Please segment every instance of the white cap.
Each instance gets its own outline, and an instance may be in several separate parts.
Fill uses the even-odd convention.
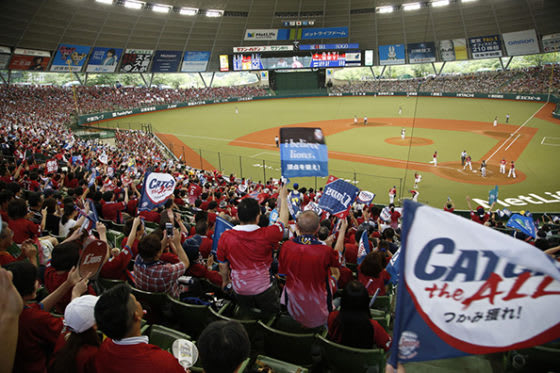
[[[95,325],[94,308],[99,297],[91,295],[84,295],[71,301],[66,307],[64,315],[64,325],[71,329],[74,333],[81,333],[89,329]]]

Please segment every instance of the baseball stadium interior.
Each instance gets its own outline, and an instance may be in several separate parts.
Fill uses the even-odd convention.
[[[0,372],[28,373],[97,372],[318,373],[429,372],[560,372],[560,245],[560,0],[5,0],[0,3],[0,271]]]

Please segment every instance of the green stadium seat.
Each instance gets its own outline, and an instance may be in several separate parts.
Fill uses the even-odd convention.
[[[146,221],[144,223],[145,227],[150,228],[153,230],[156,230],[160,228],[159,224],[154,222]]]
[[[357,373],[363,373],[371,371],[383,372],[385,367],[385,352],[381,349],[361,349],[344,346],[327,340],[324,336],[317,335],[316,340],[321,350],[322,358],[331,373],[344,373],[348,372]]]
[[[210,321],[236,321],[242,324],[245,329],[246,330],[250,340],[253,341],[255,334],[257,330],[257,325],[258,319],[245,319],[237,318],[234,316],[226,316],[229,306],[224,306],[220,311],[216,311],[210,307],[209,309],[210,313]]]
[[[511,351],[508,356],[508,363],[509,371],[518,372],[554,372],[559,371],[560,365],[560,346],[559,342],[554,344],[550,344],[537,346],[527,349]]]
[[[168,296],[168,300],[171,306],[171,318],[174,328],[180,331],[188,334],[197,339],[201,332],[208,325],[211,315],[209,306],[205,305],[197,305],[185,303]]]
[[[119,232],[124,233],[125,229],[125,224],[112,223],[112,225],[113,229]]]
[[[258,320],[259,333],[262,333],[264,347],[263,345],[264,354],[271,357],[295,364],[307,367],[312,365],[312,346],[315,340],[315,334],[311,333],[306,334],[294,333],[290,333],[278,330]]]
[[[383,295],[385,296],[377,296],[372,307],[373,307],[373,309],[381,310],[387,312],[391,312],[392,296],[388,295]]]
[[[307,373],[309,370],[303,367],[262,355],[258,355],[253,365],[252,364],[253,371],[267,367],[271,368],[274,373]]]
[[[149,324],[166,324],[170,318],[170,307],[168,295],[165,293],[150,292],[137,289],[131,286],[131,290],[135,297],[141,304],[144,310],[147,312],[145,318]]]
[[[285,313],[281,313],[270,323],[268,325],[278,330],[290,333],[301,334],[318,333],[322,333],[326,329],[322,326],[317,328],[310,329],[303,326],[298,322],[292,318],[289,314]]]
[[[149,343],[157,346],[164,350],[172,353],[172,345],[175,340],[180,339],[184,339],[192,341],[192,338],[186,334],[170,328],[165,327],[160,325],[155,324],[150,327],[148,331]]]
[[[115,286],[126,283],[127,282],[122,280],[108,279],[99,277],[96,281],[101,291],[102,292],[103,292]]]
[[[120,232],[115,230],[109,229],[106,234],[107,236],[108,243],[114,248],[121,248],[121,243],[122,239],[126,236],[124,234]]]

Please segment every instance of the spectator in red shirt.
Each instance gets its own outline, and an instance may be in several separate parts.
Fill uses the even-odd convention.
[[[288,222],[289,214],[287,207],[287,190],[284,186],[281,190],[282,201],[278,221],[273,225],[262,228],[257,225],[262,211],[257,200],[250,198],[243,199],[238,206],[238,216],[241,223],[233,228],[224,232],[219,239],[217,254],[222,281],[222,287],[226,287],[230,282],[235,293],[237,302],[243,313],[252,307],[258,308],[270,315],[277,313],[280,308],[278,296],[278,290],[275,284],[271,282],[270,273],[273,248],[283,237],[284,229]]]
[[[478,206],[475,213],[472,208],[470,196],[466,196],[466,200],[469,208],[470,210],[470,214],[471,220],[475,222],[480,224],[484,224],[489,221],[492,213],[491,212],[496,202],[496,201],[493,202],[488,211],[489,212],[485,212],[484,208],[482,206]]]
[[[444,211],[453,213],[455,209],[455,206],[451,198],[448,197],[448,199],[446,203],[444,205],[443,209]]]
[[[13,273],[13,283],[26,304],[19,318],[19,334],[13,372],[45,373],[50,353],[53,349],[62,329],[62,319],[52,316],[49,312],[65,293],[69,291],[78,296],[87,288],[87,279],[81,279],[78,270],[73,267],[68,277],[58,289],[45,298],[39,303],[31,303],[35,299],[39,284],[37,280],[37,268],[28,262],[21,261],[9,264],[5,267]]]
[[[174,229],[172,237],[168,238],[166,231],[162,241],[157,233],[153,233],[143,238],[138,245],[138,253],[134,265],[134,274],[137,288],[145,291],[158,292],[166,292],[178,298],[180,294],[180,288],[177,282],[178,278],[183,275],[190,265],[190,262],[181,244],[181,235],[178,229]],[[177,263],[172,263],[161,260],[162,255],[164,250],[169,244],[179,259]]]
[[[100,275],[103,278],[123,280],[126,280],[130,277],[127,269],[130,262],[137,255],[134,254],[135,246],[137,254],[137,245],[144,232],[144,228],[140,218],[137,217],[129,220],[125,229],[129,229],[128,236],[124,238],[121,245],[122,249],[114,248],[117,253],[110,258],[108,260],[101,268]]]
[[[28,239],[32,239],[34,240],[38,238],[40,234],[40,226],[27,219],[28,209],[27,202],[22,199],[13,199],[8,206],[8,211],[9,219],[8,223],[14,234],[13,239],[15,243],[19,244]]]
[[[184,373],[185,371],[174,356],[156,346],[149,344],[148,336],[141,336],[141,322],[143,315],[143,308],[131,293],[128,285],[119,285],[104,292],[100,297],[95,306],[95,318],[98,328],[109,337],[102,344],[95,358],[95,365],[97,372],[112,373],[119,373],[127,371],[138,373],[164,372],[168,373]]]
[[[8,223],[2,222],[2,226],[0,234],[0,266],[4,266],[9,263],[17,261],[26,259],[35,266],[38,267],[37,258],[37,249],[35,245],[29,240],[23,242],[21,246],[22,251],[20,256],[16,258],[9,253],[8,249],[12,247],[14,243],[13,240],[13,231],[9,228]]]
[[[384,268],[384,259],[382,255],[379,251],[373,251],[366,255],[366,256],[358,268],[358,280],[364,285],[370,296],[372,296],[379,289],[379,296],[386,295],[387,289],[387,285],[390,279],[390,276]]]
[[[103,194],[102,211],[102,215],[104,219],[112,221],[116,223],[121,224],[123,221],[121,213],[122,211],[126,210],[128,202],[128,188],[124,188],[124,201],[115,201],[117,195],[111,191],[106,192]]]
[[[13,197],[12,193],[6,190],[2,190],[1,192],[0,190],[0,213],[2,220],[7,222],[9,220],[8,213],[8,206]]]
[[[388,352],[391,342],[391,338],[379,323],[371,318],[369,307],[369,298],[368,293],[364,287],[360,282],[354,280],[346,286],[342,295],[340,311],[334,311],[329,314],[328,321],[328,338],[337,343],[351,347],[364,349],[381,348]]]

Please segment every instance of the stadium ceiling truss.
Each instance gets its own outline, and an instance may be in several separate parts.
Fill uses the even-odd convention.
[[[461,0],[449,0],[450,4],[442,7],[430,6],[428,0],[420,1],[421,9],[406,12],[402,5],[416,0],[180,0],[164,0],[146,1],[142,9],[135,10],[124,7],[124,0],[115,0],[111,6],[93,0],[2,0],[0,4],[0,45],[14,47],[55,51],[59,43],[106,47],[193,51],[212,51],[208,71],[218,71],[218,54],[231,54],[233,47],[241,46],[287,44],[287,41],[244,41],[245,29],[271,29],[286,28],[282,22],[293,20],[314,20],[314,27],[349,26],[349,38],[309,41],[313,43],[359,43],[360,49],[377,49],[378,45],[430,41],[488,35],[531,29],[535,29],[538,35],[560,32],[560,0],[479,0],[468,2]],[[155,2],[173,7],[168,13],[156,13],[152,8]],[[196,16],[180,15],[179,10],[184,7],[200,9]],[[223,17],[209,17],[205,15],[208,9],[224,10]],[[381,14],[376,8],[389,5],[395,6],[393,13]]]

